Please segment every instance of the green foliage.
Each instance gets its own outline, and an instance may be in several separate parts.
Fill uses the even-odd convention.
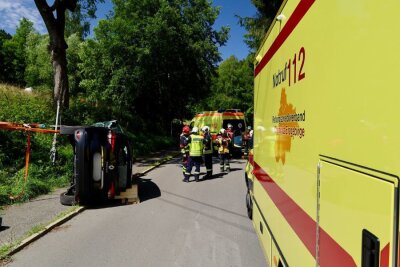
[[[78,64],[81,62],[79,56],[82,44],[81,35],[80,37],[79,33],[75,33],[70,35],[67,39],[68,49],[67,57],[68,65],[68,69],[69,73],[68,78],[70,91],[70,95],[73,97],[77,96],[78,93],[81,92],[79,85],[81,78],[80,72],[78,68]]]
[[[53,84],[53,72],[51,62],[50,54],[48,50],[49,39],[48,35],[41,35],[33,33],[28,36],[26,46],[26,61],[25,80],[27,85],[34,88],[36,90],[46,91],[50,92]]]
[[[5,30],[0,29],[0,82],[6,82],[8,79],[8,74],[6,70],[7,69],[7,65],[6,58],[10,55],[7,55],[5,50],[3,48],[6,41],[11,39],[13,37],[12,36],[4,31]]]
[[[25,46],[29,35],[34,32],[33,23],[25,18],[23,18],[20,22],[19,26],[17,27],[15,35],[10,39],[5,41],[3,45],[4,61],[4,73],[5,77],[3,82],[11,83],[21,85],[25,85],[24,76],[26,64],[26,59]]]
[[[170,148],[176,146],[176,140],[170,136],[166,136],[148,135],[141,133],[134,134],[128,133],[128,136],[131,142],[133,149],[133,156],[136,157],[142,155],[148,154],[155,151],[162,149]]]
[[[253,69],[250,56],[244,60],[239,61],[236,57],[232,56],[220,64],[217,73],[219,74],[213,79],[210,96],[199,106],[195,107],[198,110],[193,110],[193,113],[203,110],[216,110],[220,108],[238,108],[245,112],[248,116],[252,113],[253,107]]]
[[[114,0],[115,15],[108,20],[100,21],[99,25],[95,30],[97,40],[90,40],[84,44],[81,53],[82,64],[79,66],[82,71],[83,79],[80,85],[86,92],[86,100],[96,106],[105,107],[107,113],[121,121],[130,121],[130,129],[135,130],[146,130],[150,125],[153,132],[168,128],[172,118],[181,118],[188,114],[187,105],[194,103],[209,91],[212,76],[215,74],[216,64],[220,59],[218,51],[218,45],[223,45],[227,38],[227,28],[216,32],[212,27],[218,14],[218,10],[212,7],[207,0],[194,0],[189,2],[182,0],[171,0],[147,1],[131,0],[127,1]],[[143,123],[136,121],[137,116],[143,118]]]

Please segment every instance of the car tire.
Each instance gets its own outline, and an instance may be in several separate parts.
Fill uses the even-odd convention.
[[[60,194],[60,203],[63,205],[68,206],[72,206],[77,204],[75,199],[75,195],[71,195],[66,193],[68,192],[64,192]]]
[[[247,214],[249,219],[252,219],[253,205],[250,193],[250,192],[248,189],[246,196],[246,200]]]

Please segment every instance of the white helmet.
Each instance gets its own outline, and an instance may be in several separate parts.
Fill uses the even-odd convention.
[[[192,133],[198,133],[199,131],[198,126],[197,128],[196,126],[192,128]]]
[[[203,126],[202,129],[203,132],[208,132],[209,131],[209,127],[207,126]]]
[[[225,129],[223,127],[221,130],[220,128],[220,133],[223,134],[225,133]]]
[[[233,128],[232,124],[228,123],[227,128]]]

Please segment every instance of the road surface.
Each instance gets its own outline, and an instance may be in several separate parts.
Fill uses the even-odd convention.
[[[251,222],[246,215],[245,199],[246,189],[244,179],[245,160],[233,160],[231,164],[231,173],[223,175],[219,174],[218,162],[214,162],[214,179],[196,182],[184,183],[177,158],[161,166],[141,178],[140,187],[141,204],[132,205],[114,205],[89,208],[80,214],[13,256],[7,266],[159,266],[253,266],[262,267],[267,265]]]

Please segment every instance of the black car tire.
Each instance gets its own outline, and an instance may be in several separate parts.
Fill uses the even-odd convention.
[[[249,187],[249,179],[247,174],[245,171],[245,181],[246,187],[249,191],[250,188]]]
[[[248,189],[246,196],[246,200],[247,214],[249,219],[252,219],[253,205],[250,193],[250,192]]]
[[[62,205],[71,206],[75,205],[77,204],[75,199],[75,195],[71,195],[66,193],[68,192],[64,192],[60,194],[60,202]]]

